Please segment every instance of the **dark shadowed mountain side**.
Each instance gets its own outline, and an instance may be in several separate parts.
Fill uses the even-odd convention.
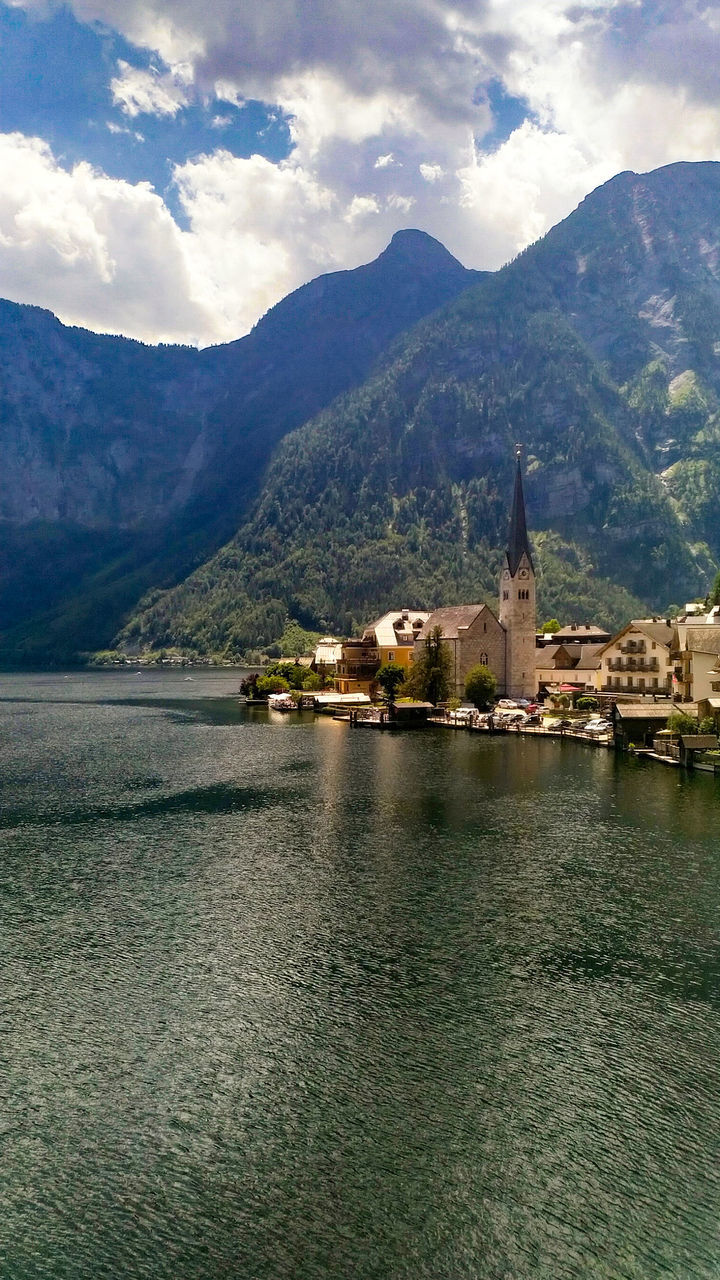
[[[48,311],[0,302],[0,656],[5,661],[66,661],[79,650],[106,645],[126,614],[149,587],[167,587],[206,559],[237,527],[279,439],[367,375],[377,357],[398,334],[482,276],[464,269],[435,239],[417,231],[398,232],[384,254],[365,267],[325,276],[296,291],[270,311],[247,337],[229,345],[200,352],[188,348],[154,347],[62,326]]]
[[[498,548],[503,544],[514,440],[525,444],[528,512],[537,552],[541,612],[592,616],[613,625],[640,608],[660,609],[706,590],[720,558],[720,522],[713,518],[719,494],[720,430],[720,165],[674,165],[644,176],[623,173],[586,199],[577,211],[506,268],[471,288],[402,338],[367,382],[282,441],[251,518],[216,556],[175,590],[146,601],[120,637],[128,645],[165,644],[236,654],[275,640],[288,615],[308,627],[343,629],[401,601],[420,607],[494,595]]]

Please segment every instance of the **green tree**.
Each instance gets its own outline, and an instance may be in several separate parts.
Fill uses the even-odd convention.
[[[680,735],[696,733],[698,728],[696,720],[688,714],[683,712],[677,712],[670,715],[668,719],[667,726],[672,733]]]
[[[576,706],[578,710],[596,710],[598,706],[598,700],[592,696],[582,696],[577,699]]]
[[[256,685],[257,694],[261,697],[265,697],[271,693],[287,692],[290,688],[288,681],[282,676],[278,675],[271,675],[258,678]]]
[[[383,699],[389,706],[394,702],[399,688],[405,681],[405,669],[399,664],[392,661],[382,666],[378,671],[375,678],[383,692]]]
[[[465,696],[480,710],[485,710],[491,705],[495,698],[497,687],[497,680],[492,671],[485,664],[478,664],[470,669],[465,679]]]
[[[434,705],[447,699],[452,685],[452,660],[447,646],[443,644],[441,626],[435,626],[426,638],[423,647],[406,684],[407,691],[413,695]]]
[[[720,605],[720,571],[716,576],[708,598],[708,602],[711,607],[713,606]]]
[[[561,623],[555,618],[551,618],[543,623],[540,629],[543,634],[554,634],[561,630]]]

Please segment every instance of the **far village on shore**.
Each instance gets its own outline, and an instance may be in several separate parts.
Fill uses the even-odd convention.
[[[240,692],[250,706],[261,704],[278,713],[307,707],[363,727],[394,729],[432,724],[484,732],[511,731],[539,735],[559,735],[624,750],[672,764],[720,774],[720,603],[717,578],[712,598],[688,603],[678,616],[631,619],[615,635],[590,622],[547,623],[537,631],[535,571],[527,529],[520,452],[518,446],[507,546],[500,578],[497,614],[487,603],[447,606],[430,612],[401,606],[388,612],[364,629],[358,638],[323,637],[308,657],[273,661],[243,681]],[[113,655],[112,661],[128,662],[124,655]],[[169,665],[188,660],[172,657]]]
[[[527,530],[519,448],[507,547],[500,580],[498,614],[485,603],[445,607],[429,612],[400,607],[383,615],[356,638],[323,637],[310,659],[274,663],[244,683],[249,704],[265,700],[277,712],[305,705],[364,727],[395,728],[432,723],[482,732],[503,731],[566,736],[720,774],[720,605],[688,604],[680,617],[632,619],[615,635],[584,621],[537,632],[535,572]]]

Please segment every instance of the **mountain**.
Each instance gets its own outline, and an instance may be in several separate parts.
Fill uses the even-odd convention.
[[[144,603],[119,638],[124,644],[173,644],[234,655],[276,640],[289,616],[304,626],[345,630],[401,600],[419,607],[495,596],[495,574],[504,537],[514,441],[525,445],[528,511],[538,553],[540,606],[544,613],[593,617],[613,625],[642,608],[660,609],[706,590],[720,557],[720,527],[714,515],[720,491],[720,165],[680,165],[641,175],[622,173],[589,196],[572,215],[503,270],[480,281],[406,334],[378,364],[369,379],[284,439],[276,451],[253,512],[223,549],[179,586]]]
[[[275,445],[282,437],[367,376],[378,356],[397,335],[481,277],[481,273],[466,270],[433,238],[418,231],[399,232],[375,263],[325,276],[297,290],[270,311],[245,339],[206,351],[143,344],[66,327],[43,310],[0,301],[0,656],[6,661],[68,660],[79,650],[106,645],[129,610],[148,587],[167,587],[200,563],[236,529],[259,484]]]
[[[419,232],[401,232],[374,264],[314,280],[273,308],[244,340],[205,351],[158,348],[66,329],[46,313],[6,304],[0,309],[0,515],[4,537],[0,549],[0,658],[41,662],[116,642],[134,648],[178,645],[190,652],[234,657],[276,645],[288,628],[348,630],[401,601],[421,607],[495,597],[496,572],[505,535],[514,443],[524,444],[528,515],[536,552],[541,613],[615,623],[649,608],[657,610],[706,590],[720,560],[720,213],[720,164],[676,164],[646,175],[622,173],[586,198],[574,213],[496,274],[466,272],[439,243]]]

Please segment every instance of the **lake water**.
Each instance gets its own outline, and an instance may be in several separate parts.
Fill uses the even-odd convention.
[[[4,1280],[98,1280],[102,1277],[277,1280],[561,1280],[565,1277],[720,1277],[720,787],[715,781],[576,744],[445,732],[379,734],[318,718],[245,710],[232,698],[237,672],[192,672],[0,677],[0,1274]]]

